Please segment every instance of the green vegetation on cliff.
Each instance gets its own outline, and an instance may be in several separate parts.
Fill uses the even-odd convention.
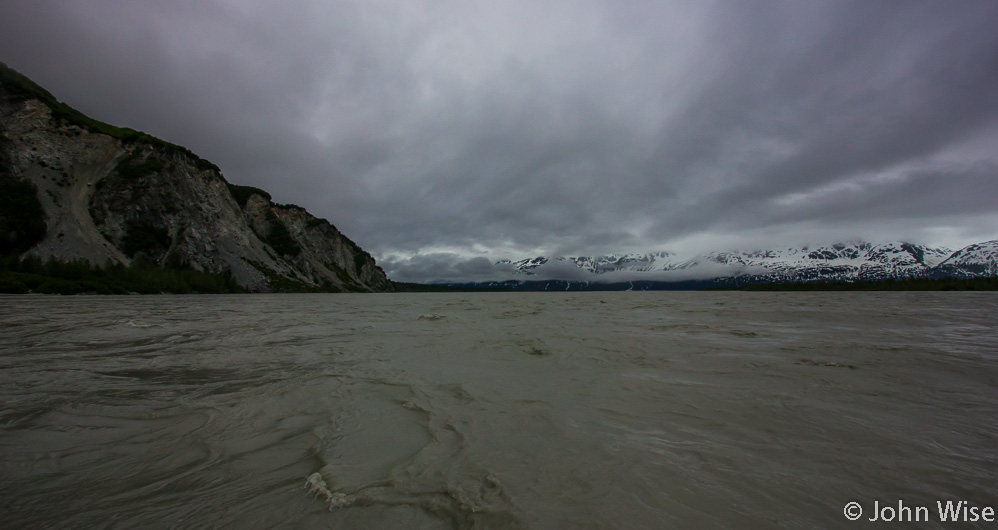
[[[241,208],[245,207],[249,199],[253,195],[259,195],[269,201],[271,200],[271,195],[264,190],[250,186],[245,186],[230,184],[228,184],[228,189],[231,195],[237,202]]]
[[[152,156],[147,157],[145,160],[139,161],[139,153],[133,153],[120,161],[116,167],[116,171],[120,177],[127,179],[135,179],[152,173],[156,173],[163,169],[164,163],[160,160]]]
[[[35,184],[28,180],[14,177],[6,147],[10,142],[0,134],[0,257],[12,253],[19,254],[31,248],[45,236],[47,229],[45,212],[38,198],[38,190]]]
[[[284,223],[273,213],[273,210],[268,210],[266,217],[269,227],[268,232],[265,238],[265,242],[269,245],[281,256],[298,256],[301,252],[301,247],[291,235]]]
[[[46,217],[41,204],[38,199],[36,186],[28,180],[17,180],[7,175],[0,174],[0,257],[11,253],[19,254],[29,249],[42,239],[46,233]]]
[[[140,252],[148,254],[158,251],[164,251],[170,246],[171,240],[170,236],[166,228],[156,226],[149,222],[138,222],[131,225],[125,235],[122,241],[122,252],[129,257],[133,257]]]
[[[246,291],[228,274],[214,274],[187,269],[162,268],[137,260],[131,266],[113,265],[98,267],[86,261],[63,262],[51,259],[45,262],[35,257],[18,258],[12,255],[0,260],[0,293],[29,293],[69,294],[92,293],[98,294],[219,293],[240,293]]]

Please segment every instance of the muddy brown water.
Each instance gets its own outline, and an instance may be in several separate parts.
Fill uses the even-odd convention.
[[[698,528],[855,528],[868,525],[876,503],[932,507],[931,520],[904,524],[906,528],[942,528],[934,507],[938,500],[962,500],[983,508],[998,503],[998,297],[990,293],[484,293],[464,294],[156,296],[108,297],[0,296],[0,517],[4,528],[531,528],[541,529]],[[848,522],[842,507],[856,501],[867,512],[859,522]]]

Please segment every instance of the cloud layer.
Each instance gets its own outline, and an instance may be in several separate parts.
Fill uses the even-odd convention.
[[[280,202],[296,202],[336,225],[410,281],[476,274],[476,268],[499,258],[544,254],[573,255],[683,247],[724,249],[826,241],[830,238],[907,239],[954,246],[998,236],[998,31],[998,2],[748,0],[743,2],[445,1],[436,2],[181,0],[175,2],[15,0],[0,7],[0,59],[38,81],[73,106],[104,121],[136,128],[184,145],[220,165],[229,181],[265,187]]]

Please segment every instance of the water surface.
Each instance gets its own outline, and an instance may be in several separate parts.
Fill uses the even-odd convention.
[[[851,528],[874,523],[846,521],[842,508],[849,501],[935,506],[937,499],[962,499],[982,506],[998,504],[998,299],[988,293],[644,293],[531,293],[90,297],[8,296],[0,298],[0,514],[4,528],[537,528]],[[941,528],[934,520],[904,527]]]

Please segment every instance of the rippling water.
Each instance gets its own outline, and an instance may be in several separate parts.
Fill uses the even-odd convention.
[[[107,297],[0,297],[0,520],[5,528],[656,528],[847,528],[872,524],[845,521],[843,507],[848,501],[932,505],[939,499],[962,499],[982,506],[998,504],[998,298],[991,294],[921,293],[537,293]]]

